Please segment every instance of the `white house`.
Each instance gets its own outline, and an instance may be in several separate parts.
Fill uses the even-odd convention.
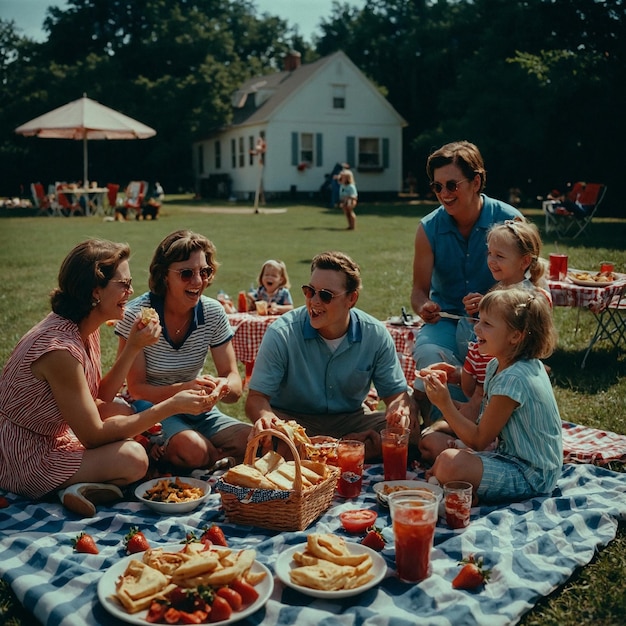
[[[309,64],[301,65],[299,52],[292,52],[286,57],[284,71],[248,80],[232,95],[233,123],[193,145],[193,163],[197,190],[202,196],[248,198],[254,197],[260,182],[266,196],[316,194],[337,163],[346,162],[352,167],[359,193],[366,195],[397,193],[402,190],[402,128],[407,124],[375,87],[344,53],[340,51]],[[266,149],[264,156],[259,153],[264,141]]]

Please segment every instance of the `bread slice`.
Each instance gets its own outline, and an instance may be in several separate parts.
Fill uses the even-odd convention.
[[[279,469],[274,471],[267,474],[265,478],[269,480],[278,488],[284,490],[292,490],[294,487],[294,480],[280,471],[280,467]]]
[[[224,480],[228,483],[245,487],[252,488],[271,489],[275,488],[274,483],[267,479],[259,470],[252,466],[241,464],[229,469],[224,476]]]
[[[285,462],[282,456],[276,452],[271,450],[262,457],[254,462],[254,467],[260,471],[264,476],[278,468],[278,466]]]

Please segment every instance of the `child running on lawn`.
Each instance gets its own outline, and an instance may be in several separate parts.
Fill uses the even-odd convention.
[[[462,415],[454,403],[448,390],[446,373],[439,369],[428,368],[420,371],[429,400],[440,410],[446,423],[468,449],[447,448],[438,455],[426,477],[434,476],[440,484],[455,480],[469,481],[473,486],[475,495],[482,502],[513,501],[551,492],[556,484],[563,458],[561,420],[549,377],[540,359],[549,356],[556,346],[556,333],[549,304],[542,294],[517,288],[492,290],[480,302],[480,318],[475,327],[480,353],[493,356],[487,367],[484,390],[485,394],[484,408],[477,422]],[[484,451],[497,436],[499,440],[495,451]]]

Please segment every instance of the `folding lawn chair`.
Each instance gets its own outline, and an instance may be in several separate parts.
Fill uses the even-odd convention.
[[[571,237],[576,238],[585,231],[592,221],[607,190],[605,184],[576,182],[564,201],[553,200],[544,202],[542,207],[545,215],[545,225],[546,233],[554,231],[559,238],[567,236],[571,232],[575,232]]]
[[[50,199],[44,190],[44,186],[40,183],[31,183],[31,191],[35,205],[38,209],[38,215],[52,216],[54,213]]]

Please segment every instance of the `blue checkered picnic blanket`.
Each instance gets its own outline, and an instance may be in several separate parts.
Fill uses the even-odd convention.
[[[276,577],[273,594],[265,607],[240,623],[244,626],[297,625],[354,625],[399,626],[416,624],[448,625],[475,624],[514,624],[536,603],[566,581],[577,568],[587,564],[597,550],[615,538],[618,520],[626,518],[626,481],[623,475],[592,465],[564,465],[562,475],[553,494],[502,507],[474,507],[469,528],[452,532],[441,519],[436,530],[431,576],[417,586],[400,583],[395,574],[393,540],[382,552],[389,568],[381,584],[357,596],[334,602],[313,599],[283,585]],[[309,531],[342,533],[337,514],[350,508],[375,508],[379,513],[378,525],[390,526],[389,511],[377,505],[372,485],[383,479],[380,464],[366,468],[363,492],[356,500],[335,499],[331,507],[316,523],[303,532],[279,533],[225,523],[219,497],[216,493],[195,513],[168,517],[154,513],[136,502],[126,502],[107,507],[99,506],[97,517],[82,520],[53,502],[31,503],[9,494],[10,506],[0,510],[0,575],[9,583],[19,599],[46,626],[120,625],[100,604],[95,589],[105,570],[124,555],[123,538],[132,526],[140,526],[153,546],[181,541],[187,533],[214,521],[221,524],[232,548],[256,548],[258,560],[272,569],[278,555],[289,546],[304,542]],[[484,557],[486,566],[492,568],[492,580],[479,594],[452,589],[451,581],[459,570],[457,561],[471,553]],[[101,550],[97,556],[74,553],[71,541],[81,530],[92,534]]]

